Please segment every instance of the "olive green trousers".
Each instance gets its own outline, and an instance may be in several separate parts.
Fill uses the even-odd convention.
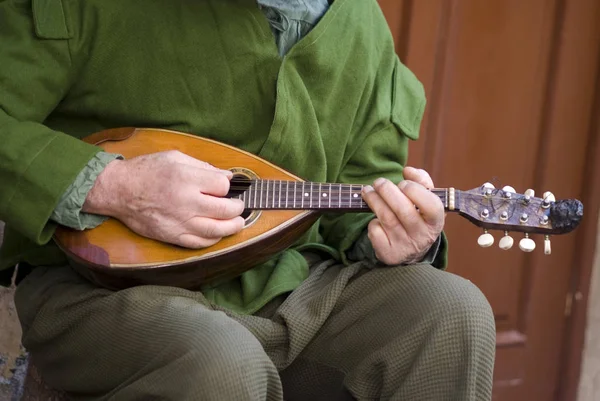
[[[373,267],[361,262],[345,267],[330,261],[321,261],[312,265],[310,277],[296,290],[271,302],[255,315],[238,315],[214,306],[199,293],[171,287],[143,286],[115,292],[93,286],[69,268],[36,268],[17,288],[16,303],[23,330],[23,342],[45,382],[79,400],[216,400],[220,401],[255,400],[460,400],[490,400],[495,352],[495,325],[491,308],[482,293],[469,281],[426,264],[398,267]]]

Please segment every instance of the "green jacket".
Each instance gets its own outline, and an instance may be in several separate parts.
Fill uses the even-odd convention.
[[[115,0],[5,0],[0,2],[0,219],[7,223],[4,245],[0,251],[0,268],[9,268],[22,260],[34,265],[65,264],[65,260],[51,240],[55,224],[49,218],[62,195],[78,174],[100,150],[77,139],[105,128],[124,126],[159,127],[192,133],[222,141],[258,155],[308,180],[368,184],[381,175],[400,182],[410,139],[417,139],[425,102],[422,84],[398,61],[387,24],[375,0],[336,0],[314,29],[281,58],[267,20],[252,0],[176,2],[123,2]],[[366,213],[324,216],[296,246],[230,282],[202,289],[209,299],[242,313],[252,313],[274,296],[295,289],[308,276],[308,267],[299,250],[320,249],[348,263],[347,253],[373,216]],[[435,266],[446,267],[445,240]]]

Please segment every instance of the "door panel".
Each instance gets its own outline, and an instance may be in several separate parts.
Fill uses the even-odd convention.
[[[411,145],[409,162],[430,171],[437,186],[470,189],[488,181],[499,187],[510,184],[520,193],[532,187],[539,196],[549,189],[559,198],[581,198],[585,182],[586,149],[590,141],[600,42],[600,2],[593,0],[564,1],[556,0],[379,0],[395,36],[398,54],[424,84],[429,99],[419,141]],[[494,233],[496,241],[492,248],[482,249],[476,243],[480,230],[456,215],[448,215],[446,230],[450,240],[450,271],[470,279],[486,294],[494,310],[498,331],[494,394],[496,400],[552,400],[560,382],[560,363],[567,310],[566,305],[578,238],[576,234],[552,238],[553,255],[543,256],[543,238],[535,237],[537,248],[531,255],[518,250],[519,234],[514,234],[515,246],[510,251],[502,251],[496,246],[503,233]]]

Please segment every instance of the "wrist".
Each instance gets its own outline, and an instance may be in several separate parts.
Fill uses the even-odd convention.
[[[99,174],[92,188],[89,192],[83,205],[82,212],[115,217],[120,209],[121,191],[122,185],[121,181],[126,175],[122,172],[125,164],[123,160],[116,159],[107,164],[103,171]]]

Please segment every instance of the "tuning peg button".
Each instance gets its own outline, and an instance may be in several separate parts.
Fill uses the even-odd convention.
[[[548,191],[544,193],[542,198],[543,200],[542,208],[548,208],[552,202],[553,203],[557,201],[556,200],[555,195]]]
[[[516,192],[514,188],[510,186],[504,186],[502,189],[505,198],[509,198],[509,200],[512,196],[512,194]]]
[[[495,189],[495,186],[489,182],[487,182],[483,184],[483,188]]]
[[[550,255],[551,253],[551,245],[550,238],[547,234],[545,237],[544,244],[544,254],[546,255]]]
[[[522,251],[527,252],[532,252],[536,247],[536,245],[534,241],[528,237],[527,233],[525,237],[526,238],[521,239],[519,243],[519,247]]]
[[[499,244],[499,248],[503,250],[507,250],[511,249],[514,243],[514,239],[510,236],[509,236],[508,232],[505,232],[505,236],[500,239]]]
[[[480,235],[478,239],[478,245],[485,248],[488,247],[492,246],[494,242],[494,239],[492,235],[487,232],[487,230],[484,230],[484,234]]]
[[[543,199],[549,202],[555,202],[556,200],[556,199],[553,193],[549,191],[548,191],[543,194]]]
[[[526,196],[528,196],[532,198],[535,196],[535,191],[532,189],[527,189],[524,194]]]

